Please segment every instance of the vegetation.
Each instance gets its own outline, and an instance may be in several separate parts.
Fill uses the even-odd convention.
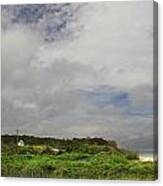
[[[17,146],[16,140],[17,140],[16,136],[2,136],[1,140],[2,148],[2,168],[1,175],[7,177],[34,177],[57,178],[70,178],[93,179],[121,179],[144,180],[152,180],[156,179],[157,175],[157,162],[143,162],[139,161],[138,155],[136,153],[124,150],[118,148],[116,143],[113,141],[107,141],[100,138],[89,138],[77,139],[75,138],[71,140],[46,138],[38,138],[30,136],[21,136],[21,139],[25,142],[25,146]]]

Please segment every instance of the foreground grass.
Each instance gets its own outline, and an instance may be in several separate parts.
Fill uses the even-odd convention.
[[[2,176],[23,177],[33,177],[58,178],[70,178],[93,179],[120,179],[143,180],[152,180],[156,179],[157,172],[156,163],[150,162],[140,162],[136,156],[133,156],[133,154],[126,151],[120,151],[117,147],[113,148],[105,148],[109,145],[96,145],[96,150],[91,146],[95,146],[92,144],[86,145],[94,151],[88,150],[88,147],[84,152],[84,148],[70,151],[62,151],[64,152],[54,154],[49,149],[46,153],[47,148],[45,148],[45,145],[40,146],[32,145],[23,147],[7,148],[3,145],[2,152]],[[103,150],[100,151],[98,147]]]

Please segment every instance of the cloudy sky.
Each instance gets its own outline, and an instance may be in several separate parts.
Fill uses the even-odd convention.
[[[37,5],[2,5],[2,17],[2,86],[2,133],[15,134],[17,127],[24,134],[43,136],[52,136],[58,138],[85,137],[102,137],[108,139],[113,139],[123,146],[135,149],[152,149],[153,143],[153,6],[152,1],[141,1],[129,2],[84,3]]]

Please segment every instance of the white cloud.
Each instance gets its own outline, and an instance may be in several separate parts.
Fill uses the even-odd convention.
[[[126,83],[128,88],[144,84],[151,84],[153,78],[152,73],[153,58],[152,53],[153,48],[152,45],[152,35],[150,35],[152,31],[152,4],[148,3],[127,3],[123,6],[112,3],[100,4],[92,4],[88,6],[88,10],[84,12],[87,16],[87,19],[85,25],[85,29],[82,33],[79,38],[70,42],[63,42],[49,44],[41,47],[32,62],[33,64],[42,63],[42,66],[47,66],[58,61],[59,58],[64,58],[68,61],[91,66],[96,72],[96,73],[89,72],[89,77],[92,76],[92,78],[85,77],[83,76],[76,81],[74,86],[81,84],[84,86],[84,81],[86,86],[94,84],[101,84],[101,83],[119,87],[126,89]]]
[[[36,135],[53,135],[58,137],[89,136],[100,136],[108,138],[118,139],[122,143],[132,146],[126,143],[128,139],[138,139],[151,147],[152,135],[152,115],[142,115],[151,110],[153,99],[152,85],[153,75],[153,59],[152,52],[153,48],[152,27],[152,3],[146,2],[122,2],[111,2],[107,3],[95,3],[85,4],[84,8],[79,13],[77,21],[70,24],[68,29],[74,31],[75,28],[81,33],[71,40],[65,36],[56,42],[45,42],[41,34],[45,21],[36,28],[22,24],[12,24],[2,31],[2,132],[14,132],[18,126],[26,133],[32,133]],[[124,92],[128,95],[129,103],[126,102],[126,106],[118,106],[112,102],[100,107],[97,102],[91,102],[92,97],[83,98],[82,91],[92,92],[97,93],[97,88],[101,88],[104,85],[109,88],[105,91],[114,88],[113,93]],[[99,94],[98,102],[100,102],[102,96],[112,96],[104,94],[104,95]],[[78,30],[81,24],[84,28]],[[138,110],[142,114],[134,113]],[[73,24],[77,24],[76,28]],[[58,23],[59,20],[54,20]]]

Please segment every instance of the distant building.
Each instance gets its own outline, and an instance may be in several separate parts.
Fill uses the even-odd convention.
[[[23,140],[19,140],[21,141],[18,141],[17,145],[21,147],[25,146],[24,145],[24,141]]]
[[[60,152],[60,150],[56,148],[51,148],[52,151],[58,153],[56,152]]]

